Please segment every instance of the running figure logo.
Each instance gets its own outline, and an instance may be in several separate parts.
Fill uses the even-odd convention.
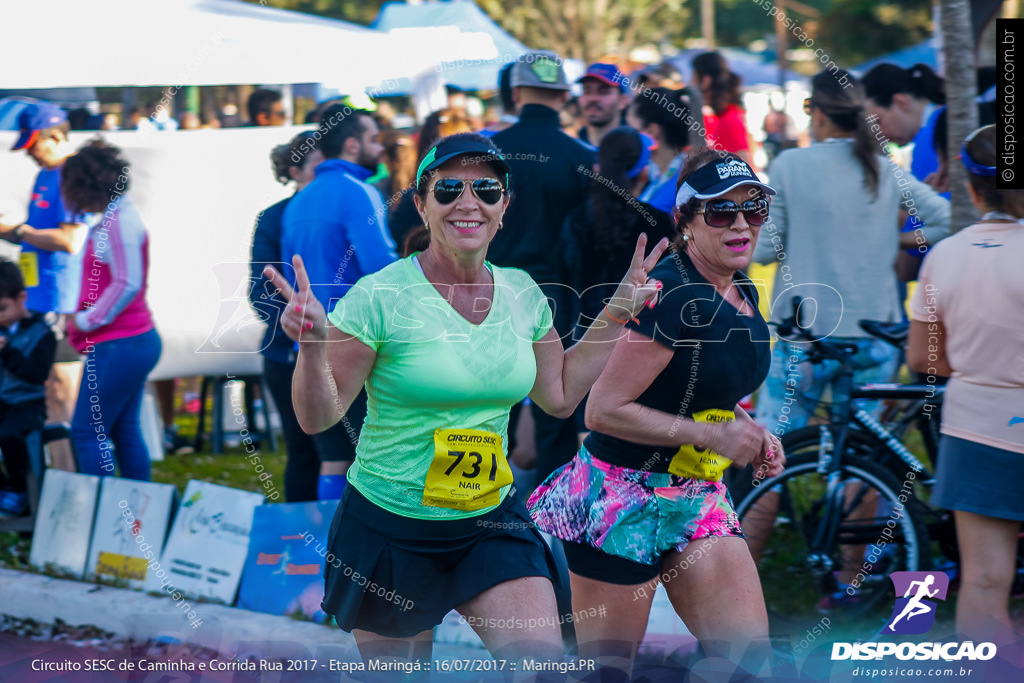
[[[936,600],[945,600],[948,588],[949,578],[944,572],[908,572],[893,572],[890,577],[894,585],[897,597],[895,606],[883,633],[912,634],[923,634],[933,626],[937,605]]]

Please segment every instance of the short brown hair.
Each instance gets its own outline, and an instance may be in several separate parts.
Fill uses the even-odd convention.
[[[121,150],[100,139],[96,139],[89,142],[75,154],[68,158],[62,170],[61,193],[69,209],[76,212],[94,212],[102,210],[127,190],[130,184],[130,167],[127,161],[121,157]]]

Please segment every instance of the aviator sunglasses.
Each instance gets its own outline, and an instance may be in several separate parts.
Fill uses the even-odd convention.
[[[734,224],[737,213],[742,212],[747,223],[755,227],[763,225],[768,213],[768,203],[766,199],[762,198],[756,200],[748,201],[740,205],[730,200],[716,200],[708,201],[698,213],[703,215],[706,223],[710,226],[716,228],[727,228]]]
[[[468,181],[454,178],[442,178],[436,182],[433,188],[433,194],[438,203],[444,205],[450,204],[462,196]],[[494,178],[479,178],[470,183],[473,194],[484,203],[491,205],[497,204],[501,200],[504,190],[500,182]]]

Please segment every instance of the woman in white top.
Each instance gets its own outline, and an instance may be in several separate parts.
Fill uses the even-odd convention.
[[[797,295],[814,303],[813,331],[818,335],[857,343],[861,350],[856,360],[861,369],[854,381],[887,381],[896,369],[897,350],[862,333],[857,320],[865,318],[895,322],[903,318],[892,267],[899,249],[935,243],[948,233],[950,203],[883,156],[874,129],[865,118],[863,89],[854,77],[841,70],[834,74],[824,70],[812,79],[812,96],[806,103],[815,145],[783,151],[773,162],[768,173],[777,193],[763,234],[755,249],[754,260],[763,263],[778,262],[772,299],[772,318],[778,321],[790,314],[790,299]],[[782,343],[775,346],[771,372],[759,395],[757,418],[777,436],[804,425],[809,413],[794,397],[795,390],[818,397],[827,384],[836,362],[830,360],[814,368],[813,379],[807,366],[791,372],[792,354],[802,358],[801,346]],[[924,223],[913,232],[900,234],[897,219],[901,207]],[[790,380],[794,374],[802,375],[798,388]]]
[[[925,257],[913,303],[907,362],[916,371],[951,377],[945,392],[936,485],[931,499],[934,505],[954,510],[961,560],[962,576],[956,611],[957,630],[976,641],[1000,642],[999,630],[1012,642],[1013,634],[1008,605],[1024,508],[1021,484],[1024,474],[1024,278],[1020,257],[1024,252],[1024,190],[998,190],[996,183],[998,143],[994,125],[979,129],[964,142],[961,159],[968,171],[968,193],[983,218],[940,244]]]

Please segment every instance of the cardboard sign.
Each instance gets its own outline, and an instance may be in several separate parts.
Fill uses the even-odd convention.
[[[158,559],[166,541],[177,498],[177,489],[172,485],[106,477],[102,482],[86,570],[86,580],[92,580],[96,578],[128,580],[130,587],[140,589],[144,587],[153,560]]]
[[[234,602],[247,552],[254,509],[263,503],[264,497],[260,494],[238,490],[192,479],[188,484],[178,510],[166,545],[157,565],[153,566],[145,584],[145,591],[172,593],[176,591],[191,597],[201,597],[230,604]]]
[[[320,608],[324,592],[324,572],[327,555],[328,531],[339,501],[334,500],[302,503],[266,505],[257,507],[254,514],[250,543],[237,605],[245,609],[279,615],[300,614],[319,622],[325,621],[327,616]]]
[[[85,570],[101,478],[97,476],[74,473],[49,468],[45,473],[39,509],[35,523],[33,540],[30,556],[30,565],[45,570],[48,565],[82,579]]]

